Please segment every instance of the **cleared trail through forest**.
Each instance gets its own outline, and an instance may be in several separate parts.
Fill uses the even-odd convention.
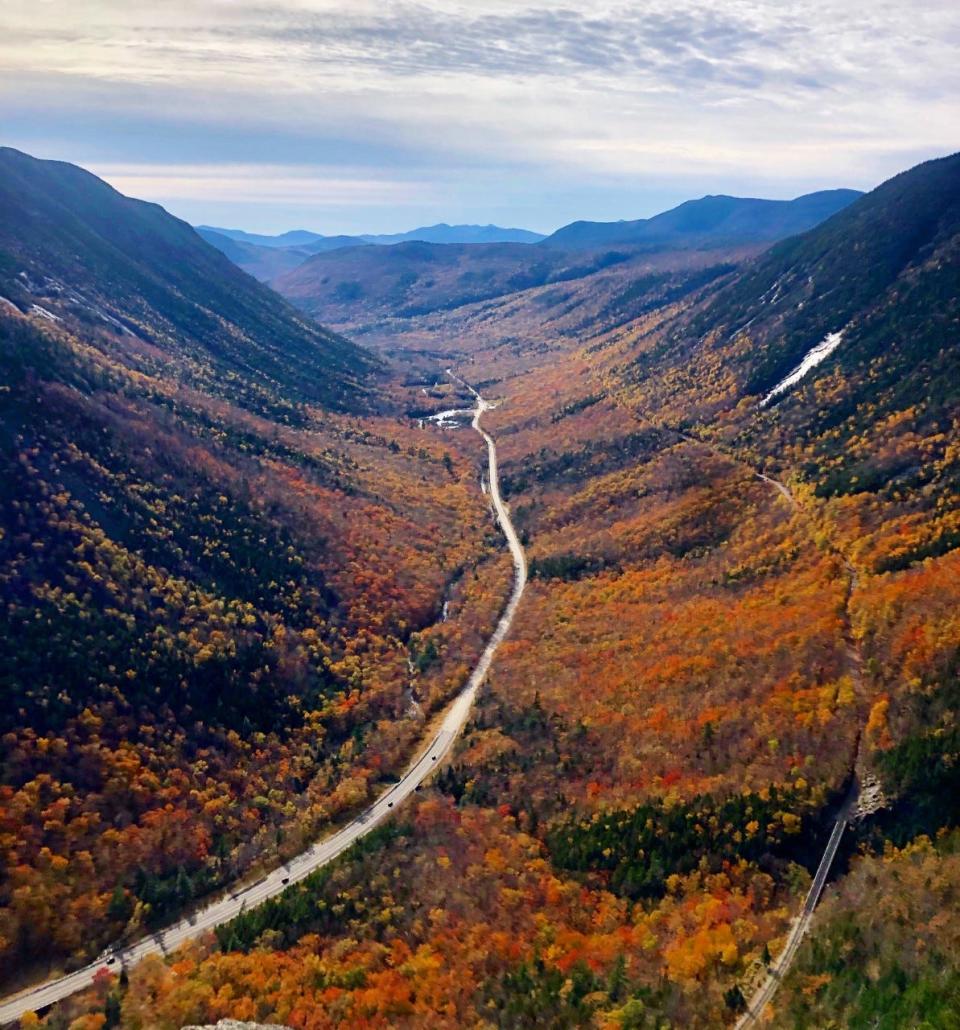
[[[447,709],[439,730],[399,781],[347,825],[249,886],[228,894],[170,926],[129,945],[112,949],[94,962],[64,976],[46,981],[0,1002],[0,1026],[16,1021],[26,1012],[41,1010],[93,984],[95,975],[104,968],[115,971],[132,966],[150,954],[166,954],[276,896],[330,862],[390,816],[395,808],[420,786],[450,749],[465,725],[479,689],[485,679],[497,649],[511,629],[528,576],[525,553],[500,492],[495,440],[479,425],[482,414],[492,406],[471,386],[447,369],[448,375],[471,393],[476,400],[471,427],[482,436],[487,446],[489,495],[515,565],[512,593],[495,629],[466,685]]]
[[[858,733],[853,762],[853,773],[848,790],[836,814],[829,838],[800,911],[792,924],[784,945],[777,957],[767,968],[765,977],[746,1002],[746,1008],[735,1025],[735,1030],[747,1030],[758,1023],[791,966],[802,941],[810,926],[815,909],[820,899],[846,828],[857,818],[860,801],[860,783],[858,774],[862,735]],[[847,667],[854,684],[855,695],[862,705],[865,697],[862,669],[863,663],[859,642],[853,633],[850,609],[851,600],[858,583],[858,572],[841,548],[831,540],[828,546],[842,564],[846,578],[843,606],[843,636]],[[804,512],[802,507],[787,484],[754,468],[747,462],[706,441],[677,429],[657,423],[633,411],[634,417],[659,429],[668,431],[682,441],[705,449],[716,456],[748,470],[751,475],[772,487],[789,506],[792,513]]]
[[[754,1025],[761,1017],[790,967],[810,924],[815,909],[818,903],[856,799],[855,793],[851,791],[836,818],[831,834],[812,883],[799,914],[794,921],[781,952],[768,968],[766,977],[747,1003],[747,1008],[736,1023],[736,1030],[743,1030]]]
[[[764,1012],[790,968],[802,941],[810,926],[815,909],[820,899],[846,828],[857,816],[860,797],[860,784],[858,772],[862,734],[857,734],[851,783],[835,817],[831,832],[801,909],[791,926],[784,945],[777,957],[768,967],[764,978],[746,1003],[745,1010],[736,1023],[735,1030],[746,1030],[760,1021]],[[858,571],[837,544],[830,540],[828,547],[842,564],[846,578],[843,605],[843,637],[847,668],[854,685],[855,696],[862,704],[864,699],[863,662],[859,643],[853,633],[850,606],[851,600],[858,583]],[[756,477],[772,487],[788,504],[794,513],[804,511],[795,496],[786,484],[752,467],[715,446],[675,429],[675,434],[686,442],[703,447],[718,456],[748,469]]]

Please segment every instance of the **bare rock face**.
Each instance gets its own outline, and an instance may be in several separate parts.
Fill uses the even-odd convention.
[[[222,1019],[215,1025],[192,1025],[181,1028],[184,1030],[289,1030],[289,1028],[278,1024],[262,1024],[250,1022],[239,1021],[231,1019]]]

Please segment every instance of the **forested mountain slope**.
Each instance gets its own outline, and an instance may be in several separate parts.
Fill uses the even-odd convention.
[[[367,353],[302,317],[276,295],[247,276],[185,224],[155,205],[125,197],[83,169],[62,162],[40,161],[10,148],[0,148],[0,293],[26,311],[35,302],[54,314],[91,327],[113,326],[179,364],[178,376],[254,407],[281,387],[287,404],[321,402],[331,407],[356,409],[365,405],[364,382],[375,366]]]
[[[957,728],[960,559],[956,481],[960,414],[948,385],[957,381],[953,236],[954,158],[897,177],[817,229],[741,267],[719,264],[645,270],[632,284],[622,265],[577,283],[531,286],[506,298],[418,317],[380,346],[452,363],[498,405],[483,417],[497,440],[503,489],[528,553],[530,582],[456,755],[435,781],[351,854],[175,958],[145,961],[123,984],[113,976],[48,1020],[101,1019],[109,1007],[122,1027],[170,1030],[227,1016],[273,1021],[303,1030],[352,1026],[527,1028],[531,1026],[715,1030],[732,1026],[800,908],[836,813],[854,781],[874,783],[878,804],[846,835],[822,912],[773,1006],[772,1025],[805,1028],[948,1024],[960,972],[953,943],[960,756]],[[819,366],[763,405],[771,390],[825,335],[842,330],[841,341]],[[891,259],[885,225],[911,244]],[[430,670],[432,629],[413,660]],[[445,388],[425,385],[417,401],[432,404]]]
[[[442,311],[546,283],[575,279],[627,259],[625,252],[575,256],[522,243],[443,244],[412,241],[384,247],[363,246],[318,254],[295,269],[281,275],[271,284],[282,294],[306,312],[334,325],[354,325],[392,318],[406,319],[436,311]]]
[[[764,392],[800,361],[806,351],[828,333],[845,330],[846,366],[881,356],[888,347],[896,348],[896,360],[911,371],[956,329],[959,303],[957,291],[957,252],[960,233],[960,154],[927,163],[896,176],[810,232],[777,244],[708,306],[699,324],[728,332],[746,327],[752,339],[765,345],[757,348],[745,386],[751,392]]]
[[[791,455],[799,472],[821,496],[871,495],[892,500],[900,492],[933,516],[915,516],[896,549],[876,560],[896,564],[953,548],[960,539],[952,502],[960,484],[953,443],[960,398],[960,154],[927,163],[895,177],[809,233],[778,244],[666,330],[643,340],[638,358],[627,372],[649,411],[717,438],[768,455]],[[831,333],[836,347],[790,387],[770,397],[776,385]]]
[[[392,417],[346,415],[318,404],[370,406],[368,374],[380,364],[360,349],[312,324],[157,207],[125,199],[84,171],[2,152],[0,350],[0,910],[0,962],[7,991],[15,978],[91,958],[109,941],[160,925],[195,897],[297,849],[403,765],[432,711],[457,690],[496,617],[510,574],[503,563],[481,564],[494,543],[467,457],[456,442]]]
[[[382,338],[451,360],[501,404],[489,416],[513,517],[525,540],[532,578],[457,758],[406,814],[336,868],[223,930],[216,942],[172,966],[158,962],[133,973],[122,1011],[127,1026],[246,1013],[310,1029],[347,1025],[716,1028],[731,1026],[797,912],[836,809],[854,774],[879,777],[884,807],[857,826],[835,874],[854,864],[852,886],[830,901],[777,1005],[773,1026],[873,1026],[884,1010],[917,1024],[945,1010],[936,999],[956,988],[957,964],[939,934],[953,933],[948,907],[956,891],[956,685],[960,560],[947,530],[956,518],[957,415],[951,393],[928,386],[957,381],[951,262],[952,160],[895,179],[805,237],[785,243],[744,270],[721,267],[627,284],[611,270],[596,302],[549,285],[417,323],[406,335]],[[770,389],[824,334],[848,327],[838,348],[794,387],[761,406]],[[912,243],[892,261],[878,227],[892,224]],[[895,853],[920,832],[937,839]],[[881,928],[901,911],[909,915],[904,927]],[[780,280],[792,298],[773,301]],[[909,454],[909,469],[889,471]]]

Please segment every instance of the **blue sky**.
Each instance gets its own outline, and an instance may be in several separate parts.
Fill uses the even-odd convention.
[[[432,222],[494,222],[549,231],[575,218],[640,218],[704,193],[784,197],[833,186],[868,188],[917,161],[960,149],[960,5],[954,0],[853,3],[848,0],[640,0],[632,3],[481,0],[423,2],[351,0],[5,0],[0,8],[0,134],[3,142],[37,155],[81,163],[127,193],[156,201],[187,220],[269,232],[304,226],[324,233],[397,231]]]

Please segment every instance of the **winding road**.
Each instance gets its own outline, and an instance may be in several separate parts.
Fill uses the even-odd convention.
[[[0,1002],[0,1026],[18,1020],[25,1012],[40,1010],[91,986],[97,972],[105,967],[114,970],[132,966],[150,954],[165,954],[233,919],[242,912],[263,903],[330,862],[391,815],[394,809],[419,787],[448,752],[465,725],[479,689],[485,679],[496,652],[512,625],[527,579],[526,556],[500,493],[495,440],[480,426],[481,415],[491,407],[482,395],[448,369],[447,374],[471,393],[476,401],[471,425],[487,442],[489,494],[514,564],[514,581],[511,595],[497,625],[465,687],[447,709],[437,733],[399,781],[347,825],[256,882],[220,898],[181,921],[125,947],[119,947],[79,970],[20,992]]]

